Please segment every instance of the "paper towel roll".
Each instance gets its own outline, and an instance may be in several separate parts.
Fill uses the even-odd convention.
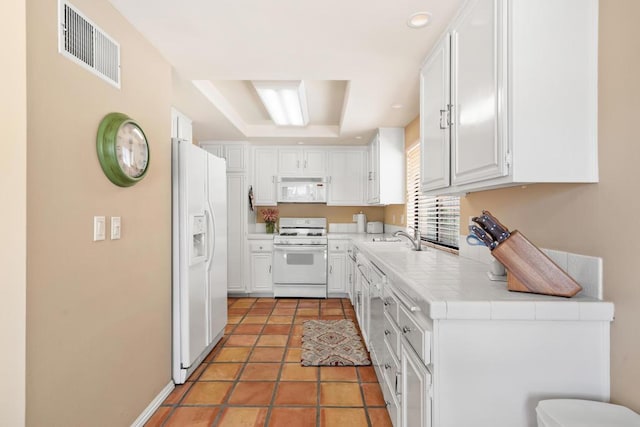
[[[358,233],[365,233],[366,231],[366,215],[362,213],[358,213],[360,214],[356,214],[357,230]]]

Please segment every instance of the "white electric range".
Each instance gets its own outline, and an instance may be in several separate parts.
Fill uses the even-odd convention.
[[[274,237],[273,266],[273,281],[274,297],[327,298],[327,253],[326,218],[281,218],[279,224],[279,234]]]

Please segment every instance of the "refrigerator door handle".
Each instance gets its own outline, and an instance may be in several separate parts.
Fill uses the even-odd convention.
[[[206,263],[208,267],[213,260],[213,256],[215,249],[215,218],[212,211],[210,206],[207,207],[210,208],[204,211],[207,217],[207,224],[208,228],[207,232],[208,236],[208,244],[209,252],[207,256]]]

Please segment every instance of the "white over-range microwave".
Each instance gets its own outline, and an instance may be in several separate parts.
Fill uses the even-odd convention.
[[[326,203],[327,199],[327,179],[323,177],[278,177],[277,184],[277,201],[280,203]]]

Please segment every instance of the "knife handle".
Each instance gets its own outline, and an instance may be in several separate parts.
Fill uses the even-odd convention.
[[[495,224],[499,227],[503,229],[505,232],[509,232],[509,229],[504,225],[494,216],[488,211],[483,209],[482,214],[486,216]]]
[[[492,250],[497,246],[498,242],[494,241],[492,237],[486,232],[482,228],[475,225],[470,225],[469,230],[476,238],[483,242],[486,246]]]
[[[472,218],[472,221],[480,225],[483,230],[491,235],[494,240],[498,243],[502,242],[507,239],[510,235],[509,231],[504,228],[493,222],[489,216],[483,214],[479,217]]]

